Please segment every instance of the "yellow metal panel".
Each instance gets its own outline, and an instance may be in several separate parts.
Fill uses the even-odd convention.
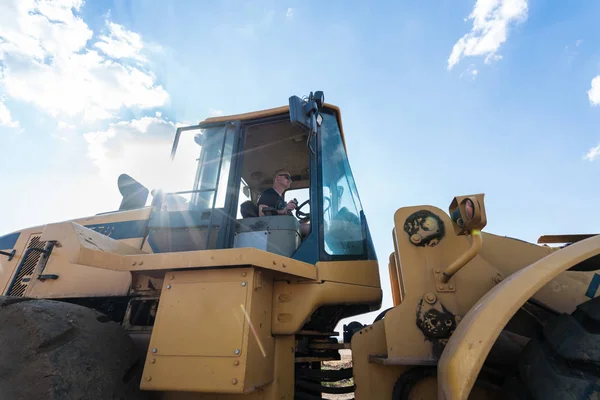
[[[131,274],[127,272],[112,271],[89,267],[75,265],[68,263],[66,259],[53,256],[51,256],[44,270],[44,274],[57,274],[59,279],[40,281],[36,279],[31,281],[31,284],[26,293],[28,297],[46,298],[82,297],[91,296],[119,296],[128,295],[131,283]]]
[[[486,357],[504,326],[525,301],[559,274],[576,264],[590,257],[600,254],[600,235],[576,243],[552,254],[513,274],[491,290],[467,313],[451,337],[438,365],[438,374],[440,381],[438,395],[440,399],[466,399],[470,392]]]
[[[400,284],[398,273],[398,270],[396,264],[396,258],[394,253],[391,253],[389,259],[388,270],[389,268],[390,283],[392,294],[393,302],[393,306],[397,306],[401,303]]]
[[[221,393],[243,393],[243,382],[245,367],[242,363],[238,365],[234,364],[235,359],[231,357],[196,357],[183,355],[177,356],[148,356],[141,384],[141,390],[156,390],[191,391]]]
[[[533,297],[535,300],[560,313],[572,313],[578,305],[583,302],[589,300],[586,293],[590,283],[597,271],[565,271],[554,278],[539,290]]]
[[[390,358],[408,358],[418,360],[429,360],[433,358],[432,342],[425,339],[424,335],[415,322],[416,321],[417,305],[422,297],[413,291],[405,297],[400,305],[388,311],[385,316],[383,326],[386,338],[387,348],[383,354]],[[454,296],[451,292],[445,295],[443,305],[450,304]],[[440,300],[443,298],[438,296]]]
[[[76,235],[72,225],[76,225],[95,236],[100,234],[69,222],[61,224],[54,224],[52,227],[61,239],[69,238],[62,241],[53,249],[50,257],[46,263],[43,273],[58,275],[58,279],[41,281],[35,278],[42,272],[37,266],[25,294],[29,297],[44,298],[53,298],[95,296],[127,295],[131,281],[131,274],[127,272],[112,271],[82,266],[75,266],[69,263],[65,256],[63,244],[68,247],[75,242]],[[4,294],[17,266],[21,261],[27,243],[32,234],[41,235],[40,241],[50,240],[43,235],[48,227],[43,230],[23,230],[16,245],[19,251],[11,261],[1,265],[0,277]],[[117,243],[120,243],[109,238],[105,239]],[[0,258],[0,262],[6,261]]]
[[[83,249],[89,249],[106,253],[122,255],[133,254],[144,254],[141,250],[82,226],[73,222],[61,222],[63,223],[50,224],[46,226],[42,235],[41,240],[47,241],[54,240],[59,242],[62,249],[71,255],[71,262],[76,263],[76,257],[73,256],[77,254]]]
[[[0,256],[0,288],[2,288],[2,292],[0,294],[5,294],[5,293],[9,286],[17,267],[21,261],[26,248],[32,235],[38,236],[43,232],[44,226],[38,226],[22,230],[13,248],[17,251],[14,256],[9,262],[8,257]]]
[[[379,271],[379,266],[377,261],[338,261],[336,262],[318,262],[316,265],[318,273],[318,280],[323,281],[328,281],[353,284],[366,286],[381,287]]]
[[[271,336],[270,315],[272,296],[272,277],[252,268],[237,269],[201,270],[170,272],[165,280],[150,343],[141,386],[145,390],[194,391],[216,393],[244,393],[251,392],[273,381],[274,340]]]
[[[315,266],[310,264],[292,259],[272,253],[253,248],[242,248],[213,250],[191,251],[175,253],[147,254],[124,256],[93,249],[82,243],[79,250],[72,252],[72,259],[74,263],[107,269],[123,271],[158,271],[168,269],[180,269],[237,266],[246,266],[250,265],[283,273],[295,277],[310,279],[316,279],[317,275]]]
[[[247,345],[245,349],[248,361],[245,380],[245,391],[249,392],[265,385],[273,380],[274,363],[275,343],[272,333],[271,319],[273,296],[273,278],[271,272],[255,269],[251,290],[251,297],[249,305],[244,311],[244,316],[249,327],[249,332],[247,338]]]
[[[505,277],[533,263],[558,249],[536,245],[531,243],[485,232],[482,232],[484,246],[478,254],[483,258],[501,270]]]
[[[351,341],[354,385],[356,385],[355,396],[355,400],[386,399],[391,399],[394,384],[403,371],[409,367],[403,366],[387,366],[369,362],[369,355],[377,355],[386,354],[386,337],[382,320],[369,326],[354,334]]]
[[[44,232],[46,225],[31,227],[20,231],[20,235],[14,248],[18,251],[10,262],[6,257],[0,257],[0,288],[2,288],[2,294],[7,289],[16,267],[20,262],[23,251],[31,234]],[[150,212],[150,207],[143,209],[119,212],[103,215],[97,215],[90,217],[76,219],[72,221],[79,225],[88,224],[97,224],[148,219]],[[136,247],[140,247],[142,238],[126,239],[127,244]],[[110,275],[114,276],[115,274],[100,273],[105,277]],[[115,294],[110,289],[106,294]],[[112,282],[109,287],[113,287]]]
[[[268,117],[290,112],[289,111],[289,105],[275,108],[267,109],[259,111],[245,113],[226,116],[212,117],[208,118],[200,123],[203,124],[242,120],[242,121]],[[341,115],[341,111],[339,107],[328,103],[324,103],[324,108],[328,108],[333,110],[336,112],[342,140],[345,150],[346,148],[345,140]]]
[[[229,115],[226,116],[210,117],[201,122],[201,124],[205,124],[223,122],[238,120],[242,121],[255,119],[268,117],[277,115],[289,112],[289,106],[282,106],[280,107],[272,108],[258,111]]]
[[[398,277],[399,287],[399,298],[400,304],[406,295],[406,289],[404,281],[404,274],[402,270],[402,263],[399,250],[399,242],[400,238],[397,235],[397,230],[395,226],[392,230],[392,239],[394,247],[394,251],[393,255],[395,263],[396,269],[396,273]]]
[[[332,282],[316,283],[289,284],[285,282],[275,282],[272,328],[273,334],[293,334],[297,332],[312,312],[322,305],[339,304],[364,304],[381,305],[382,293],[380,288],[368,286],[345,284]]]
[[[179,327],[177,330],[173,329],[169,330],[158,329],[152,336],[152,346],[159,349],[159,355],[177,355],[181,354],[199,356],[217,356],[228,357],[233,356],[236,349],[241,351],[245,320],[241,306],[246,304],[246,298],[247,286],[241,286],[240,281],[230,282],[189,282],[179,283],[175,281],[169,282],[171,288],[163,291],[160,299],[161,309],[161,325]],[[218,325],[214,326],[206,325],[207,321],[218,321]],[[199,347],[198,343],[204,343]]]
[[[499,270],[504,278],[521,269],[560,249],[551,247],[541,246],[515,239],[508,238],[483,232],[484,245],[479,255],[487,260]],[[594,275],[595,271],[565,271],[554,278],[532,296],[537,301],[558,312],[571,313],[578,304],[588,299],[585,294],[588,285]]]
[[[273,382],[251,393],[240,394],[210,393],[172,392],[159,392],[157,399],[166,400],[274,400],[294,400],[294,335],[289,336],[279,336],[275,338],[275,348],[274,375]],[[223,382],[224,387],[228,382]]]
[[[131,274],[126,271],[114,271],[79,265],[73,265],[67,257],[76,253],[83,247],[109,251],[119,254],[137,254],[142,252],[133,247],[72,222],[66,222],[46,225],[41,237],[42,241],[57,240],[57,244],[53,249],[43,271],[44,274],[58,275],[58,279],[41,281],[33,278],[26,292],[26,296],[35,297],[54,298],[96,296],[126,295],[129,291],[131,283]],[[103,262],[110,262],[110,258],[105,258]],[[36,275],[42,272],[38,270]]]

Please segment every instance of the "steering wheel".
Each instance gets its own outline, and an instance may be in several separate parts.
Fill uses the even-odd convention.
[[[299,210],[311,201],[309,199],[300,204],[295,210],[295,214],[299,221],[306,221],[310,219],[310,212],[306,213],[302,211]]]
[[[310,202],[310,198],[299,205],[295,210],[295,214],[298,219],[299,220],[303,222],[309,220],[310,220],[310,212],[306,212],[300,211],[304,206]],[[327,202],[327,206],[323,211],[324,213],[330,208],[331,202],[329,198],[323,195],[323,199],[328,201]]]

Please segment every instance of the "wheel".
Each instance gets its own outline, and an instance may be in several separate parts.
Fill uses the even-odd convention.
[[[299,205],[297,205],[297,207],[295,211],[296,218],[300,221],[302,222],[310,220],[310,216],[311,214],[310,212],[306,212],[300,211],[304,206],[310,203],[310,198]],[[331,200],[327,197],[323,195],[323,199],[327,201],[327,205],[323,210],[323,214],[325,214],[329,209],[331,204]]]
[[[399,377],[394,385],[392,395],[392,400],[406,400],[410,399],[410,393],[413,388],[419,381],[429,377],[437,377],[437,367],[419,366],[410,369]]]
[[[581,304],[571,315],[565,314],[559,315],[550,320],[544,328],[540,338],[532,339],[524,349],[519,364],[520,377],[524,385],[533,399],[600,399],[600,298],[596,298]]]
[[[300,211],[305,205],[309,204],[310,200],[310,199],[305,201],[299,205],[298,204],[296,210],[295,208],[295,212],[296,218],[300,221],[305,221],[310,220],[310,212],[306,213],[307,212]]]
[[[108,322],[108,318],[95,310],[65,302],[22,298],[0,297],[0,398],[7,400],[34,399],[115,399],[141,399],[146,398],[139,389],[142,364],[137,355],[133,342],[121,326],[113,322]]]

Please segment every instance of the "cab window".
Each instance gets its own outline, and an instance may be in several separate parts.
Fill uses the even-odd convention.
[[[333,113],[326,110],[322,113],[323,121],[320,134],[322,157],[322,180],[323,184],[322,191],[324,246],[326,252],[330,255],[364,255],[366,238],[362,227],[361,218],[362,208],[354,180],[343,144],[336,117]]]

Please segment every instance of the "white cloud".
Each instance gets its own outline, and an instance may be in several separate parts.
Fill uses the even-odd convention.
[[[577,46],[575,47],[579,47],[582,43],[583,41],[582,39],[578,39],[580,40],[577,40],[575,45]]]
[[[62,121],[58,121],[58,127],[61,129],[75,129],[75,125],[67,123],[67,122]]]
[[[461,78],[466,75],[467,76],[471,77],[471,79],[475,80],[477,77],[479,72],[472,63],[462,74],[461,72]]]
[[[16,54],[33,58],[42,62],[45,56],[67,55],[80,50],[92,36],[92,32],[82,20],[74,15],[73,10],[79,11],[82,4],[82,0],[56,0],[51,2],[35,0],[3,0],[2,11],[0,15],[0,59],[9,54]]]
[[[8,96],[34,104],[56,118],[64,116],[79,117],[88,122],[112,118],[120,111],[122,107],[144,109],[166,105],[169,95],[156,81],[155,75],[141,64],[147,59],[140,54],[144,44],[140,36],[108,21],[109,35],[100,36],[94,44],[89,43],[94,33],[78,15],[82,0],[55,0],[51,2],[36,0],[8,0],[0,14],[0,83]],[[133,66],[128,64],[126,60],[134,60],[137,64]]]
[[[67,137],[56,134],[52,134],[51,136],[56,139],[66,142],[68,142],[69,141]]]
[[[286,17],[291,17],[293,16],[295,11],[294,8],[288,8],[287,10]]]
[[[173,162],[170,158],[170,152],[177,125],[159,116],[156,117],[145,117],[138,119],[109,124],[108,129],[84,134],[88,149],[88,154],[97,168],[100,179],[110,184],[114,184],[120,174],[127,173],[150,190],[160,188],[169,191],[192,190],[196,169],[196,164],[200,149],[193,139],[194,131],[190,131],[182,133],[178,147],[177,154]]]
[[[147,61],[140,53],[144,46],[140,35],[134,32],[128,31],[120,25],[107,21],[110,32],[110,36],[100,36],[99,41],[93,45],[110,57],[117,59],[124,59],[128,58],[140,61]]]
[[[0,125],[5,126],[12,128],[18,128],[20,125],[18,121],[14,121],[11,116],[10,112],[2,100],[0,98]]]
[[[595,106],[600,105],[600,75],[594,77],[591,82],[591,87],[588,91],[588,97],[591,104]]]
[[[599,156],[600,158],[600,145],[597,146],[592,148],[588,150],[588,152],[584,157],[584,159],[586,159],[589,161],[595,161]]]
[[[508,26],[514,22],[521,22],[526,20],[528,11],[527,0],[477,0],[473,10],[467,19],[473,19],[473,26],[471,32],[463,36],[456,42],[448,59],[448,70],[452,69],[463,57],[472,56],[486,56],[485,62],[488,63],[502,58],[496,54],[501,45],[506,41]]]
[[[211,117],[215,117],[224,115],[224,111],[220,109],[209,108],[209,113]]]

